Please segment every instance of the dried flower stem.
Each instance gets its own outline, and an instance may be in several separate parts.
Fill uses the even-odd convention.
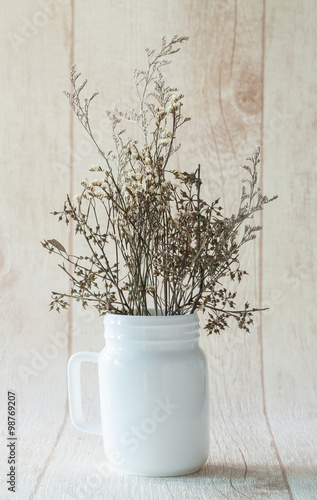
[[[50,308],[68,308],[65,298],[75,298],[84,308],[90,303],[102,314],[109,312],[118,314],[149,315],[153,307],[155,314],[178,315],[208,310],[209,316],[206,327],[209,333],[218,333],[228,326],[227,320],[231,317],[237,320],[239,328],[249,331],[253,313],[259,309],[251,308],[247,301],[243,309],[237,309],[235,302],[236,292],[230,292],[221,284],[226,277],[240,281],[246,272],[240,269],[239,252],[243,245],[253,239],[261,227],[246,223],[272,199],[263,196],[257,184],[257,170],[260,160],[259,148],[247,159],[249,163],[243,166],[249,177],[243,181],[240,203],[237,213],[229,218],[224,217],[218,199],[210,203],[201,198],[201,167],[190,173],[168,169],[171,157],[181,146],[175,143],[179,127],[191,119],[182,115],[183,95],[177,89],[166,85],[161,70],[169,62],[166,58],[179,51],[179,46],[188,38],[175,36],[168,44],[163,37],[161,50],[157,53],[147,48],[148,70],[133,73],[140,103],[138,110],[107,112],[111,125],[115,151],[105,153],[95,137],[90,125],[89,106],[98,93],[82,100],[82,92],[87,82],[78,83],[80,75],[73,66],[70,77],[74,92],[66,94],[78,119],[97,148],[103,166],[94,164],[90,169],[99,175],[95,180],[82,180],[83,190],[72,202],[67,195],[63,211],[53,213],[68,224],[71,218],[75,223],[75,232],[83,237],[87,246],[87,255],[69,255],[64,247],[56,240],[44,240],[43,245],[50,253],[56,253],[73,266],[73,273],[69,272],[64,264],[59,266],[70,278],[72,286],[69,294],[53,292]],[[128,120],[142,129],[144,140],[143,146],[125,135],[125,129],[117,129],[122,120]]]

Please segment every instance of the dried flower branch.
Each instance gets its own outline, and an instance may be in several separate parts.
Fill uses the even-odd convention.
[[[178,128],[191,119],[182,115],[183,95],[177,89],[166,85],[161,70],[170,61],[166,58],[179,51],[179,45],[189,38],[175,36],[168,44],[164,37],[160,53],[147,49],[148,66],[146,71],[135,71],[134,76],[139,102],[139,110],[108,112],[116,152],[104,152],[94,136],[90,126],[89,108],[97,92],[88,99],[81,96],[87,82],[78,83],[80,75],[73,66],[70,76],[73,92],[66,94],[77,117],[95,145],[101,157],[101,164],[89,168],[99,176],[93,180],[82,180],[83,191],[72,200],[67,197],[62,211],[53,213],[67,224],[72,219],[75,225],[75,232],[83,237],[87,246],[87,256],[70,255],[56,239],[44,240],[43,245],[50,253],[56,253],[72,266],[72,274],[64,264],[59,266],[69,275],[72,286],[69,294],[53,292],[50,309],[68,308],[67,298],[75,298],[85,308],[92,304],[102,316],[106,312],[135,315],[148,315],[153,307],[155,314],[176,315],[191,313],[198,310],[208,311],[207,331],[218,333],[228,326],[227,320],[231,317],[237,320],[239,328],[249,331],[255,309],[246,302],[242,310],[236,309],[235,292],[228,291],[222,284],[225,277],[240,281],[246,272],[240,269],[239,254],[241,246],[253,239],[261,228],[250,223],[254,213],[263,209],[264,205],[273,200],[263,196],[257,184],[257,172],[260,159],[260,147],[256,149],[244,167],[248,177],[243,181],[240,204],[237,214],[227,218],[223,216],[219,200],[209,203],[201,198],[201,170],[199,165],[195,172],[181,172],[167,168],[171,157],[181,146],[175,142]],[[135,123],[143,132],[144,141],[142,148],[119,127],[123,119]]]

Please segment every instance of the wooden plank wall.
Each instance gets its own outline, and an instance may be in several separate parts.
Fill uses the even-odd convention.
[[[310,479],[316,471],[316,447],[309,438],[316,431],[317,355],[316,271],[317,150],[316,146],[317,0],[104,0],[17,0],[1,1],[0,83],[1,87],[1,209],[0,213],[1,341],[1,402],[5,401],[8,388],[17,391],[19,414],[19,498],[86,498],[75,494],[72,479],[84,474],[84,443],[99,449],[92,455],[97,463],[102,455],[99,438],[85,436],[75,452],[67,405],[66,368],[70,353],[82,350],[100,351],[103,345],[101,321],[94,311],[83,312],[76,305],[66,314],[47,313],[51,290],[69,286],[54,260],[41,248],[40,239],[54,237],[71,249],[76,243],[72,235],[48,213],[61,207],[66,193],[73,195],[80,189],[80,181],[99,158],[71,112],[62,91],[69,89],[68,72],[73,62],[89,81],[89,89],[101,92],[94,110],[94,125],[107,149],[111,148],[105,110],[113,106],[128,107],[136,103],[132,69],[145,67],[144,47],[159,47],[162,35],[186,34],[191,38],[167,69],[168,80],[185,93],[186,114],[193,119],[181,132],[182,147],[175,162],[179,168],[190,169],[201,163],[205,196],[220,197],[229,216],[238,204],[241,174],[239,166],[257,144],[263,146],[261,184],[266,194],[280,196],[257,220],[265,225],[263,234],[244,251],[243,264],[250,274],[241,293],[270,310],[258,318],[250,336],[232,328],[226,335],[201,338],[209,359],[213,450],[212,461],[199,478],[200,498],[260,498],[304,498],[309,498],[317,484]],[[121,480],[125,498],[172,498],[183,498],[178,481],[163,484],[159,497],[147,490],[134,497],[127,479]],[[97,392],[94,371],[86,369],[87,414],[93,419]],[[6,407],[1,405],[1,437],[5,436]],[[265,457],[257,450],[260,439],[269,444]],[[193,483],[187,491],[188,498],[197,498]],[[60,460],[66,469],[55,479]],[[113,485],[116,480],[109,474],[106,480]],[[96,495],[90,498],[111,498]]]

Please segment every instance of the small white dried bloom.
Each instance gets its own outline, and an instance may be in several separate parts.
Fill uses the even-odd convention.
[[[164,139],[165,138],[171,138],[173,135],[172,131],[168,130],[165,127],[161,132],[160,137]]]
[[[98,179],[95,179],[91,181],[91,186],[101,186],[102,182],[102,181]]]
[[[77,194],[73,197],[73,208],[76,209],[78,207],[79,203],[79,202],[81,199],[81,195]]]
[[[104,197],[104,192],[101,190],[95,190],[95,196],[99,198],[99,199],[103,199]]]
[[[165,111],[165,110],[162,106],[158,105],[157,105],[155,109],[157,113],[164,113]]]
[[[142,184],[137,184],[139,185],[135,185],[134,188],[136,193],[143,193],[144,191],[144,189]]]
[[[175,103],[173,102],[169,104],[167,108],[168,113],[172,113],[174,111],[179,109],[180,107],[180,103]]]
[[[150,164],[147,164],[145,168],[145,172],[148,173],[152,173],[152,166],[151,168]]]
[[[174,93],[170,98],[168,104],[166,108],[167,113],[171,113],[175,111],[180,109],[181,103],[179,102],[184,96],[184,94],[180,93]]]
[[[165,139],[160,139],[158,140],[158,144],[165,145],[169,145],[171,140],[170,138],[163,138]]]
[[[176,93],[173,93],[171,97],[170,101],[175,102],[176,102],[183,98],[184,96],[185,95],[180,92]]]
[[[158,105],[157,105],[155,109],[156,115],[158,121],[162,120],[166,115],[167,114],[167,110],[164,108]]]

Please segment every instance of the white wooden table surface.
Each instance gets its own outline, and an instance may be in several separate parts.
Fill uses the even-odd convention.
[[[317,84],[317,0],[127,0],[15,0],[1,2],[0,126],[1,196],[0,224],[1,406],[0,500],[119,499],[129,500],[272,499],[316,500],[317,496],[317,316],[316,301],[317,239],[316,227],[317,193],[316,100]],[[72,427],[68,413],[66,367],[71,353],[84,350],[101,351],[103,344],[101,321],[93,311],[82,312],[76,305],[66,314],[47,313],[51,289],[66,290],[69,284],[57,267],[57,261],[40,247],[40,240],[54,237],[71,249],[78,241],[48,213],[61,207],[66,194],[74,195],[98,157],[70,111],[61,91],[68,89],[68,71],[73,62],[89,81],[90,91],[100,90],[99,104],[94,107],[94,126],[108,150],[111,146],[104,110],[113,106],[129,107],[135,103],[132,69],[145,67],[144,47],[158,47],[162,35],[172,37],[175,33],[189,35],[190,39],[167,69],[169,82],[184,91],[186,112],[193,120],[183,129],[176,167],[190,169],[201,163],[205,197],[221,197],[228,216],[235,209],[239,194],[239,165],[257,143],[263,146],[261,182],[267,195],[279,194],[279,198],[258,220],[265,225],[263,235],[245,250],[242,261],[250,275],[241,293],[255,304],[271,308],[257,320],[250,336],[237,331],[234,327],[221,336],[201,337],[209,361],[211,420],[211,453],[208,463],[196,474],[175,478],[138,478],[118,473],[106,463],[100,437],[82,434]],[[7,390],[17,392],[17,480],[15,493],[8,492]],[[96,371],[88,365],[83,372],[85,411],[92,421],[98,416]]]

